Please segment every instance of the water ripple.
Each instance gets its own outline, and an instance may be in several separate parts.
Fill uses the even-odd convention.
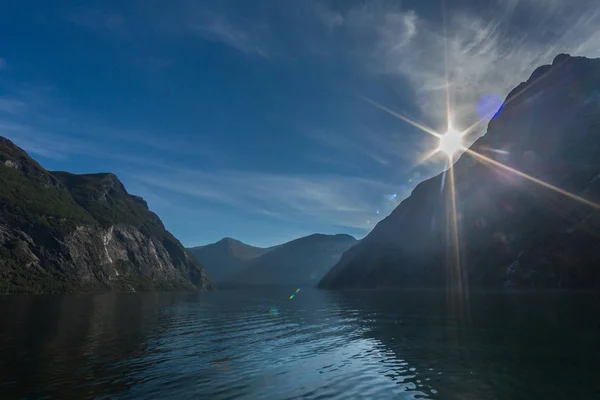
[[[580,318],[572,310],[599,317],[596,299],[585,299],[566,309],[569,300],[550,298],[537,302],[508,299],[495,303],[473,302],[468,323],[444,302],[444,295],[367,293],[339,294],[305,290],[291,302],[286,292],[231,292],[192,294],[158,294],[1,298],[0,311],[6,316],[0,324],[0,387],[2,399],[57,398],[92,399],[354,399],[466,399],[593,398],[600,392],[598,383],[600,336],[592,318]],[[543,314],[532,303],[543,307]]]

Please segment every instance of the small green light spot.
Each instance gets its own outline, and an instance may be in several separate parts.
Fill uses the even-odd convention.
[[[293,293],[290,297],[290,299],[293,299],[295,295]]]
[[[300,289],[299,287],[296,291],[297,294],[300,290]]]

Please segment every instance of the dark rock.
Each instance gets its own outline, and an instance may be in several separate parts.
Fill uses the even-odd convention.
[[[64,172],[48,172],[8,139],[0,137],[0,293],[30,293],[104,291],[136,291],[141,290],[210,289],[211,285],[202,267],[164,227],[158,216],[149,210],[146,202],[139,197],[129,195],[123,185],[114,174],[97,174],[77,175]]]
[[[455,182],[460,258],[456,258],[451,194],[449,180],[442,189],[443,173],[419,184],[411,194],[361,242],[345,253],[339,262],[318,285],[325,288],[396,286],[458,286],[467,284],[500,287],[506,282],[521,287],[600,287],[600,205],[600,182],[597,178],[600,173],[600,60],[559,55],[552,66],[544,66],[509,94],[500,114],[489,123],[487,133],[472,145],[471,150],[494,161],[488,161],[469,152],[464,153],[445,176],[454,175]],[[508,150],[509,156],[502,161],[508,168],[497,165],[496,154],[489,149]],[[535,182],[510,170],[518,170],[539,180]],[[563,192],[552,190],[549,185],[560,188]],[[582,197],[592,202],[579,201]]]
[[[566,61],[571,58],[571,55],[563,53],[561,53],[555,57],[552,63],[552,65],[557,65],[565,62]]]

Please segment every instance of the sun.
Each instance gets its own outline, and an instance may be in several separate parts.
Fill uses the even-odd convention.
[[[452,128],[448,128],[450,129],[444,134],[439,136],[439,146],[437,150],[445,154],[449,157],[451,157],[457,153],[465,149],[463,142],[464,133],[456,130]]]

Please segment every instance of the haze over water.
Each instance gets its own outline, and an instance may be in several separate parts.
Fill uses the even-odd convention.
[[[4,317],[0,322],[0,391],[2,399],[163,399],[339,399],[362,398],[385,399],[556,399],[595,398],[600,392],[598,373],[600,369],[600,305],[597,294],[556,292],[473,294],[470,302],[459,309],[442,291],[380,292],[361,291],[332,293],[304,288],[289,300],[294,289],[225,291],[212,293],[165,293],[0,297],[0,310]]]

